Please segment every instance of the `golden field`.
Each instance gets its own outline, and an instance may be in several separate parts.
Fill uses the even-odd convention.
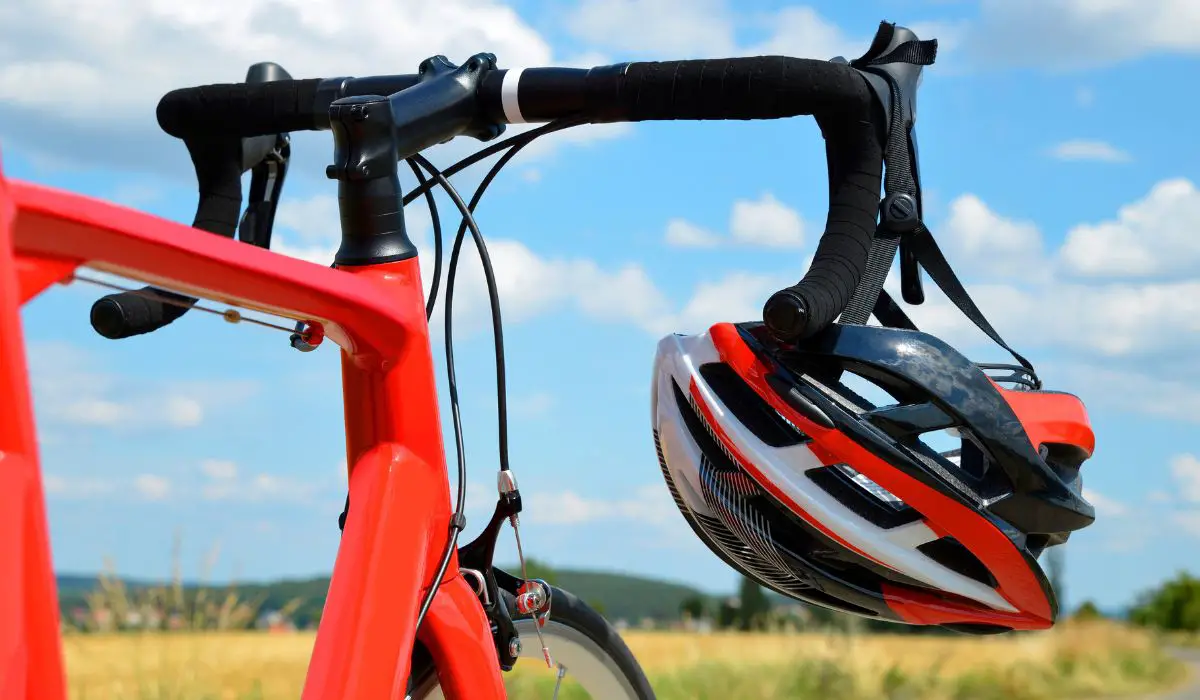
[[[981,638],[819,634],[693,634],[673,632],[629,632],[624,636],[663,700],[722,698],[799,698],[986,699],[1095,698],[1120,695],[1132,696],[1181,682],[1186,671],[1163,653],[1149,635],[1107,623],[1076,623],[1045,633]],[[183,633],[72,634],[63,638],[72,700],[292,700],[298,698],[314,636],[306,633],[189,632]],[[509,686],[514,698],[548,698],[553,679],[529,661],[510,674]],[[560,698],[581,697],[567,688]]]

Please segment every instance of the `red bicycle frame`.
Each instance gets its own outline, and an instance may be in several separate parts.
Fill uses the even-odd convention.
[[[66,696],[57,600],[19,308],[54,283],[69,281],[82,265],[246,308],[323,324],[326,336],[341,346],[349,488],[353,504],[343,533],[302,696],[304,700],[374,700],[404,697],[414,639],[419,638],[432,655],[444,696],[452,700],[497,700],[506,696],[489,625],[479,601],[453,558],[420,630],[414,630],[418,608],[448,542],[451,504],[423,291],[417,258],[381,265],[333,269],[292,258],[103,201],[18,181],[5,182],[0,172],[0,401],[4,407],[0,430],[0,696],[6,700],[63,700]]]

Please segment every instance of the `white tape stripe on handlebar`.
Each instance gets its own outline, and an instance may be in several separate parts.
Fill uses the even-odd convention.
[[[503,112],[508,122],[513,124],[522,123],[526,121],[521,113],[518,98],[518,89],[520,78],[523,72],[523,68],[507,69],[501,87],[501,95]]]

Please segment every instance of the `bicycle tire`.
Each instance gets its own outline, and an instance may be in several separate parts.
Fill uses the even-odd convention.
[[[551,614],[542,631],[555,662],[567,668],[567,677],[575,680],[594,698],[606,700],[654,700],[655,694],[638,662],[619,634],[606,619],[576,596],[565,590],[551,586]],[[409,700],[443,700],[431,657],[422,646],[413,652]],[[532,618],[522,617],[513,619],[522,641],[521,659],[528,659],[527,663],[544,664]],[[513,607],[512,594],[501,592],[511,613]]]

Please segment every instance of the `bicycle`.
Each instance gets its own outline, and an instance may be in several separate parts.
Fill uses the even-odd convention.
[[[82,280],[77,268],[86,266],[153,284],[103,297],[92,307],[91,326],[107,339],[127,338],[166,327],[204,297],[295,321],[295,327],[280,326],[297,350],[310,351],[329,338],[341,348],[349,491],[339,525],[343,533],[302,696],[305,700],[400,697],[482,700],[506,697],[502,677],[522,657],[540,657],[550,667],[583,672],[581,684],[599,698],[653,698],[653,692],[634,656],[604,619],[568,592],[493,567],[494,543],[506,521],[519,536],[520,492],[507,458],[505,390],[499,304],[485,244],[472,213],[488,184],[517,152],[539,135],[589,122],[695,119],[741,120],[814,115],[825,137],[831,194],[827,225],[804,279],[774,294],[763,307],[764,322],[776,335],[802,342],[834,323],[865,323],[868,315],[895,320],[900,312],[881,287],[898,247],[905,300],[921,303],[920,263],[931,269],[927,247],[910,246],[907,235],[922,228],[914,130],[917,66],[932,64],[935,45],[884,21],[867,56],[856,61],[765,57],[618,64],[587,69],[551,68],[499,69],[492,54],[475,54],[459,67],[441,55],[422,61],[417,74],[294,80],[278,64],[256,64],[244,82],[173,90],[162,98],[156,111],[161,128],[184,142],[195,166],[200,195],[192,227],[94,199],[19,181],[0,181],[0,324],[11,331],[0,338],[0,392],[16,409],[0,428],[0,660],[0,696],[49,700],[65,697],[57,608],[19,308],[54,284]],[[450,324],[456,264],[468,229],[483,261],[495,328],[500,447],[497,506],[476,540],[460,547],[465,481]],[[331,130],[335,148],[326,176],[338,181],[343,242],[327,268],[270,252],[271,228],[290,157],[291,131]],[[463,218],[451,252],[445,295],[447,369],[458,459],[458,488],[452,506],[428,329],[441,275],[441,230],[432,191],[436,185],[447,191]],[[404,206],[423,196],[432,210],[436,259],[432,291],[425,299],[415,247],[405,233]],[[516,122],[545,125],[498,142],[441,172],[420,152],[461,135],[490,142]],[[506,149],[468,204],[446,178]],[[409,164],[419,185],[405,194],[398,179],[400,160]],[[241,219],[241,175],[252,171],[249,205]],[[254,321],[231,309],[223,314],[231,322]],[[949,295],[962,309],[965,293]]]

